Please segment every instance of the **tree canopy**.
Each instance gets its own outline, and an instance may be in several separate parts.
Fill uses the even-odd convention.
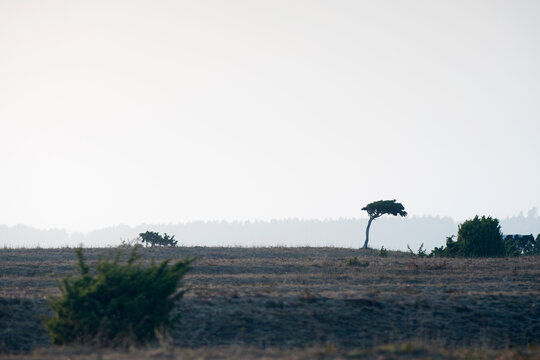
[[[368,215],[374,219],[386,214],[390,214],[396,216],[398,215],[403,216],[407,216],[407,213],[404,209],[404,207],[401,203],[397,203],[395,199],[393,200],[381,200],[373,202],[361,209],[367,211]]]

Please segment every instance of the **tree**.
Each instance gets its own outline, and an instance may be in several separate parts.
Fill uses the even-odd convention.
[[[407,212],[404,210],[404,206],[400,203],[397,203],[395,199],[393,200],[382,200],[373,202],[361,209],[368,212],[369,218],[366,230],[366,239],[363,248],[367,250],[369,238],[369,231],[372,221],[377,218],[381,216],[386,214],[390,214],[395,216],[399,215],[403,217],[407,216]]]
[[[149,245],[153,247],[157,244],[161,243],[160,242],[161,237],[158,232],[147,231],[144,233],[140,233],[139,236],[141,240],[141,242],[145,243],[145,247]]]
[[[171,238],[166,232],[163,237],[157,232],[147,231],[144,233],[139,233],[139,237],[143,243],[147,246],[150,244],[152,247],[156,245],[163,246],[169,246],[173,247],[176,246],[177,242],[174,238],[174,234]]]
[[[163,246],[169,246],[173,247],[176,246],[177,242],[177,240],[174,240],[175,235],[174,234],[171,238],[167,233],[164,233],[164,235],[162,239],[162,242]]]

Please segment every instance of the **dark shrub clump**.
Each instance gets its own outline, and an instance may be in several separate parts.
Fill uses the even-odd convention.
[[[45,325],[54,344],[65,344],[75,342],[96,342],[102,345],[114,345],[128,342],[143,343],[155,339],[157,330],[164,332],[179,321],[180,315],[172,313],[176,302],[183,296],[184,292],[179,290],[180,281],[189,269],[193,259],[180,260],[171,265],[169,259],[158,264],[153,262],[147,266],[143,265],[137,252],[140,246],[134,246],[126,262],[120,262],[121,251],[117,250],[100,259],[92,273],[84,260],[82,247],[75,251],[78,262],[78,275],[65,278],[58,285],[62,296],[50,298],[49,303],[54,313],[53,317],[45,319]]]
[[[431,255],[447,257],[498,257],[507,255],[512,250],[504,244],[498,219],[484,216],[476,216],[472,219],[466,221],[459,225],[458,230],[458,236],[456,241],[453,240],[453,236],[447,238],[446,247],[440,247],[433,250]]]
[[[460,249],[461,255],[469,257],[496,257],[505,256],[506,252],[498,219],[484,216],[480,217],[476,216],[471,220],[467,220],[458,227],[458,236],[457,240]]]

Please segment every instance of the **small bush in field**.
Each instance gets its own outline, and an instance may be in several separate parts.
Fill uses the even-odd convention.
[[[419,248],[416,254],[411,248],[408,244],[407,247],[410,256],[414,257],[426,257],[428,256],[425,249],[423,247],[424,244],[422,243]]]
[[[78,261],[78,275],[63,279],[58,285],[62,296],[49,298],[49,303],[54,313],[52,317],[45,319],[45,325],[49,332],[53,344],[96,342],[102,345],[113,345],[128,341],[138,343],[143,343],[154,339],[157,331],[165,331],[179,321],[180,314],[172,314],[176,302],[183,296],[184,292],[179,290],[180,281],[189,269],[193,259],[180,260],[172,264],[167,260],[157,264],[153,262],[144,267],[137,252],[140,246],[135,246],[130,253],[127,261],[121,263],[120,258],[123,252],[118,250],[99,260],[92,273],[84,260],[82,247],[75,250],[75,254]]]
[[[443,246],[434,248],[431,253],[430,256],[441,257],[456,257],[458,254],[459,247],[457,241],[454,241],[455,235],[451,235],[446,238],[446,247]]]
[[[384,246],[381,246],[381,248],[378,254],[379,257],[387,257],[387,249],[384,248]]]
[[[351,258],[347,260],[347,266],[353,266],[364,267],[368,267],[369,265],[369,261],[360,261],[356,256],[353,258]]]

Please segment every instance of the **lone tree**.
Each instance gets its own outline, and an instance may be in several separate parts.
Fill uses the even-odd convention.
[[[404,206],[400,203],[397,203],[395,199],[393,200],[382,200],[373,202],[361,209],[367,211],[369,218],[366,230],[366,239],[363,246],[364,249],[367,249],[368,245],[369,237],[369,231],[372,221],[377,218],[381,216],[386,214],[390,214],[395,216],[399,215],[405,217],[408,213],[404,210]]]

